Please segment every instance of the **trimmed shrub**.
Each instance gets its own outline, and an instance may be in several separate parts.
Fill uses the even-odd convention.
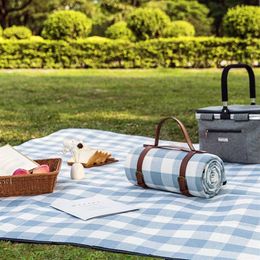
[[[105,33],[108,38],[114,39],[118,39],[131,40],[131,41],[135,40],[135,38],[133,32],[127,27],[127,23],[123,21],[120,21],[110,26],[106,31],[106,33]]]
[[[170,23],[169,24],[166,28],[164,32],[164,37],[172,37],[189,36],[194,36],[195,34],[195,30],[194,26],[190,23],[185,21],[174,21]]]
[[[259,38],[260,36],[260,7],[252,6],[236,6],[236,7],[229,9],[223,20],[223,25],[224,33],[229,36],[244,38],[252,37]]]
[[[45,39],[40,36],[33,36],[35,35],[31,36],[30,40],[35,41],[45,41],[43,40]]]
[[[78,11],[68,10],[60,10],[62,11],[57,11],[51,14],[44,23],[42,32],[42,36],[47,39],[60,40],[67,40],[81,38],[86,38],[89,34],[91,32],[92,24],[91,20],[84,14]]]
[[[138,8],[131,12],[127,19],[127,23],[128,27],[132,30],[135,35],[137,40],[144,40],[161,37],[165,28],[169,23],[170,19],[163,11],[159,9],[142,8]]]
[[[102,38],[91,37],[91,38],[75,40],[69,42],[46,40],[41,41],[25,40],[8,40],[0,39],[0,68],[128,68],[185,67],[197,68],[220,67],[224,64],[241,62],[260,66],[260,39],[219,38],[209,37],[191,37],[159,39],[148,40],[135,43],[124,40],[113,40]]]
[[[32,35],[32,33],[30,29],[26,27],[22,26],[11,26],[13,27],[6,28],[3,32],[3,34],[4,38],[9,39],[19,39],[17,40],[24,39],[29,39]]]
[[[190,22],[195,28],[197,35],[202,36],[211,35],[211,27],[213,22],[213,18],[209,18],[209,10],[206,5],[201,4],[196,0],[165,0],[163,1],[151,1],[146,5],[154,8],[156,7],[161,9],[170,17],[172,21],[182,20]]]

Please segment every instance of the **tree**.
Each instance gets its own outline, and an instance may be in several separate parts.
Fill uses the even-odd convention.
[[[228,9],[237,5],[259,5],[259,0],[209,0],[198,0],[199,2],[204,4],[208,7],[210,11],[209,15],[214,18],[213,26],[214,30],[214,33],[219,36],[222,34],[221,28],[224,15],[227,13]]]
[[[149,2],[149,0],[101,0],[100,3],[102,9],[112,13],[118,12],[126,9],[129,7],[140,7],[146,3],[147,2]]]
[[[223,24],[224,32],[227,35],[232,37],[249,38],[260,38],[260,7],[252,6],[237,6],[229,9],[223,20]]]
[[[156,7],[161,9],[170,17],[172,21],[181,20],[187,21],[194,25],[197,35],[207,35],[211,34],[211,27],[213,20],[209,16],[209,9],[204,5],[199,3],[195,0],[163,0],[159,1],[151,1],[146,5],[149,7],[156,8]]]
[[[49,0],[45,1],[37,0],[31,0],[30,4],[28,4],[25,8],[9,13],[7,20],[7,26],[16,25],[23,25],[28,27],[32,30],[34,34],[40,34],[42,29],[43,23],[47,18],[48,15],[56,10],[73,10],[80,11],[84,13],[93,20],[93,23],[98,23],[99,20],[102,20],[102,16],[100,8],[98,3],[94,0]],[[24,1],[26,0],[5,0],[10,6],[11,3]],[[0,8],[2,3],[3,0],[0,0]]]
[[[85,13],[88,17],[90,17],[94,19],[97,12],[97,10],[99,7],[97,1],[91,0],[59,0],[60,4],[59,3],[60,8],[58,9],[66,9],[78,11]]]
[[[10,14],[23,10],[32,3],[32,0],[1,0],[0,3],[0,9],[1,21],[1,25],[4,29],[5,28],[9,26],[9,18]]]
[[[47,19],[48,15],[49,14],[56,10],[64,9],[64,8],[61,4],[61,0],[53,0],[43,1],[33,0],[31,4],[26,8],[22,11],[14,13],[10,18],[10,26],[11,24],[20,25],[24,25],[28,27],[32,30],[34,34],[40,34],[41,31],[43,26],[43,22]]]
[[[125,19],[128,13],[130,13],[135,8],[141,7],[142,6],[147,2],[149,2],[149,0],[99,0],[101,9],[107,16],[107,20],[109,20],[111,24],[112,23]]]

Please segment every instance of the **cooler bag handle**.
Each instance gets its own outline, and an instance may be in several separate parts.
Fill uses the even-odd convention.
[[[244,64],[233,64],[226,66],[223,70],[222,74],[221,83],[222,99],[223,107],[221,117],[221,119],[228,119],[230,118],[229,114],[228,105],[228,74],[230,70],[231,69],[240,68],[244,68],[247,70],[249,77],[249,89],[250,93],[251,105],[255,105],[256,103],[256,93],[255,80],[255,76],[253,70],[250,65]]]
[[[162,125],[166,122],[164,121],[171,120],[169,119],[176,121],[178,125],[181,130],[186,141],[191,151],[195,151],[195,149],[190,138],[188,133],[185,127],[182,123],[181,121],[174,117],[169,117],[162,119],[158,124],[155,130],[155,141],[154,146],[157,147],[158,147],[159,141],[160,132]]]

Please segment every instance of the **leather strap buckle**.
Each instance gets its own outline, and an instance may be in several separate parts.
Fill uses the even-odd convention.
[[[184,184],[183,186],[184,183],[186,188],[187,186],[186,178],[183,176],[179,176],[178,178],[178,182],[181,183],[181,184],[184,188]]]
[[[186,179],[184,176],[179,176],[178,179],[178,181],[181,193],[186,196],[190,197],[192,196],[189,192],[189,191]]]
[[[147,188],[147,184],[146,186],[143,176],[143,173],[141,171],[137,170],[136,173],[137,184],[142,187],[145,188]]]
[[[136,176],[137,184],[143,188],[148,188],[146,184],[145,183],[144,177],[142,171],[142,167],[144,159],[147,153],[153,148],[155,147],[152,146],[146,146],[144,150],[141,153],[138,159],[137,163]]]
[[[178,179],[179,186],[182,191],[188,190],[187,182],[185,177],[183,176],[179,176]]]
[[[186,154],[186,155],[183,159],[181,163],[179,174],[178,180],[180,191],[183,195],[188,196],[192,196],[189,191],[188,185],[185,177],[186,175],[186,170],[189,160],[191,159],[193,155],[201,151],[191,151]]]

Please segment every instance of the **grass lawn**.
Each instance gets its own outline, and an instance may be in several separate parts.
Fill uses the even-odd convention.
[[[7,143],[16,145],[32,138],[41,137],[63,128],[92,128],[112,131],[129,134],[153,136],[154,132],[154,126],[161,117],[172,115],[177,116],[187,127],[193,141],[198,142],[197,129],[197,123],[194,116],[195,110],[200,107],[221,104],[220,95],[220,86],[221,70],[181,70],[157,69],[155,70],[65,70],[55,71],[27,70],[15,71],[9,70],[0,72],[0,145]],[[0,259],[28,259],[147,259],[142,257],[114,254],[100,251],[68,246],[59,246],[24,244],[5,242],[0,242]],[[230,72],[230,103],[249,103],[248,92],[248,80],[245,71],[238,70]],[[162,138],[183,141],[182,137],[176,126],[170,123],[162,130]],[[256,80],[259,90],[260,74],[260,69],[256,69]]]

